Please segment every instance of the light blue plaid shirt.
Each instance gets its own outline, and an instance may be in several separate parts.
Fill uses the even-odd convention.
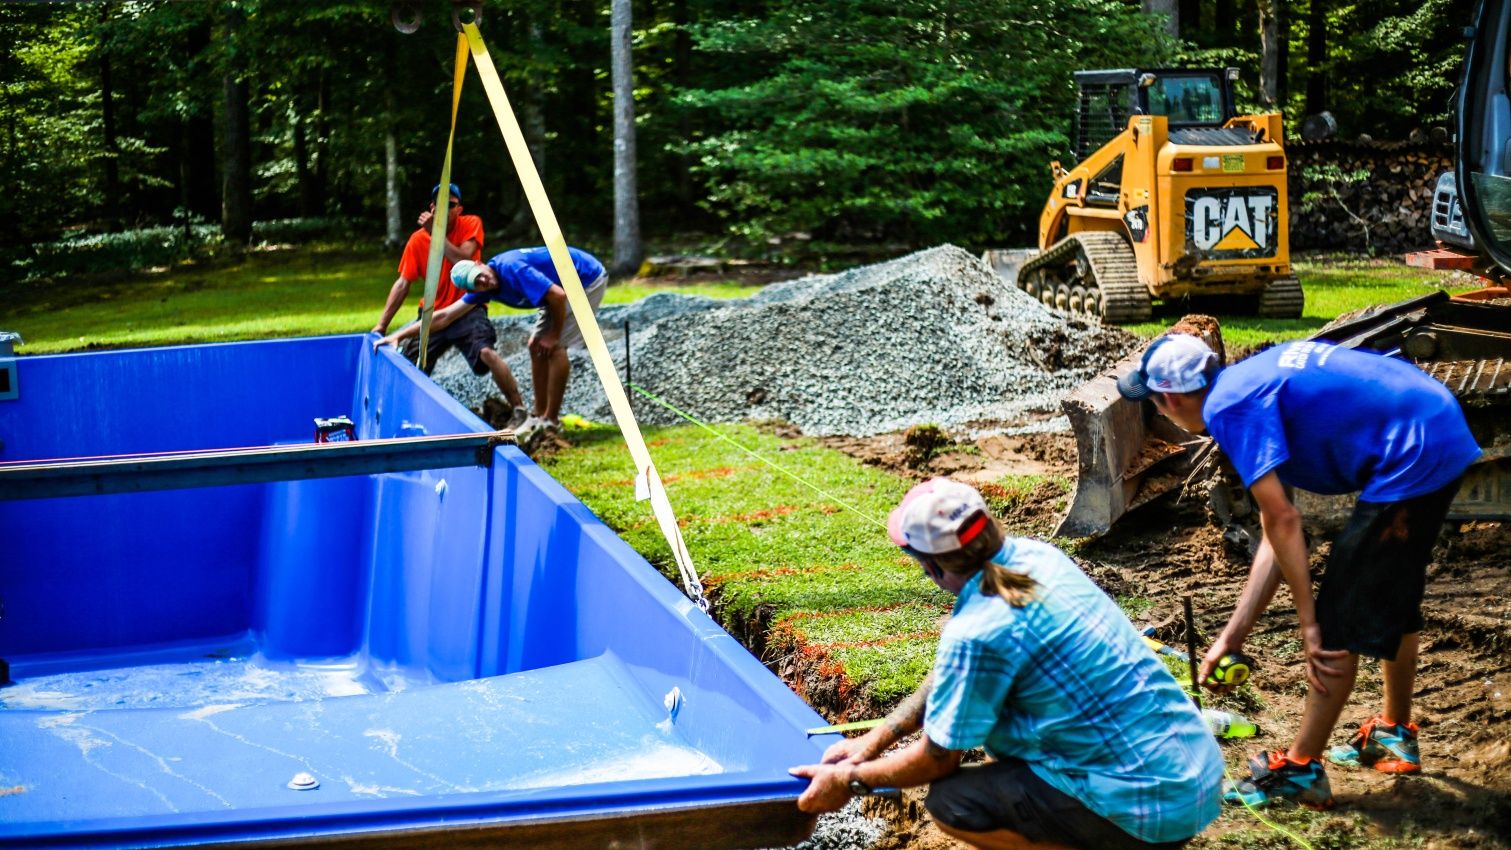
[[[1117,606],[1056,548],[1033,541],[1010,538],[994,560],[1037,581],[1032,602],[1016,609],[999,597],[982,595],[978,575],[963,587],[936,652],[934,686],[927,703],[924,730],[934,743],[957,751],[982,746],[994,757],[1023,759],[1039,777],[1144,842],[1179,841],[1195,835],[1219,815],[1223,766],[1221,753],[1198,711]]]

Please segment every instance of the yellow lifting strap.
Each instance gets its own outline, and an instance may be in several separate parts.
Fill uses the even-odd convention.
[[[689,598],[706,612],[708,605],[665,489],[642,436],[580,278],[572,262],[564,238],[523,135],[476,24],[463,24],[463,33],[534,216],[584,338],[588,352],[637,469],[636,499],[651,501],[652,512],[676,562]]]
[[[468,45],[465,37],[459,32],[456,45],[451,118],[451,123],[439,185],[435,201],[435,212],[431,225],[431,238],[426,268],[425,284],[419,341],[419,363],[421,370],[427,367],[428,341],[435,305],[448,228],[452,158],[459,103],[468,61]]]

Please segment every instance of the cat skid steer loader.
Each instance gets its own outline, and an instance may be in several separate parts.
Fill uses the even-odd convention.
[[[988,251],[984,259],[1003,275],[1017,264],[1016,285],[1054,309],[1117,325],[1150,319],[1153,303],[1195,296],[1246,296],[1260,316],[1295,317],[1301,314],[1304,296],[1289,262],[1286,165],[1280,114],[1235,115],[1232,88],[1237,69],[1175,70],[1122,69],[1078,72],[1079,103],[1073,143],[1079,164],[1067,169],[1053,162],[1054,187],[1040,218],[1037,254],[1018,264],[1013,251]]]

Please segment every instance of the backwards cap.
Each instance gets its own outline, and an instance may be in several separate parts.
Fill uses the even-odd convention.
[[[451,279],[453,284],[459,288],[469,292],[475,291],[477,280],[485,268],[485,264],[468,259],[463,259],[455,263],[451,270]]]
[[[1183,393],[1201,389],[1207,386],[1218,356],[1198,337],[1182,333],[1173,333],[1155,340],[1146,351],[1138,368],[1120,378],[1117,383],[1120,394],[1131,402],[1141,400],[1155,393]]]
[[[897,508],[890,513],[888,524],[888,534],[895,545],[928,555],[948,554],[962,549],[983,532],[990,523],[986,503],[978,491],[967,485],[944,478],[935,478],[917,485],[909,491]]]

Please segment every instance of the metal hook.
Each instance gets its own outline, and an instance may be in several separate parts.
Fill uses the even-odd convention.
[[[406,35],[415,33],[423,23],[424,17],[417,4],[411,0],[394,0],[391,9],[391,21],[396,30]]]
[[[470,23],[481,28],[483,15],[483,5],[481,0],[452,0],[452,22],[457,31],[461,33],[464,24]],[[464,18],[464,13],[471,13],[468,17]]]

